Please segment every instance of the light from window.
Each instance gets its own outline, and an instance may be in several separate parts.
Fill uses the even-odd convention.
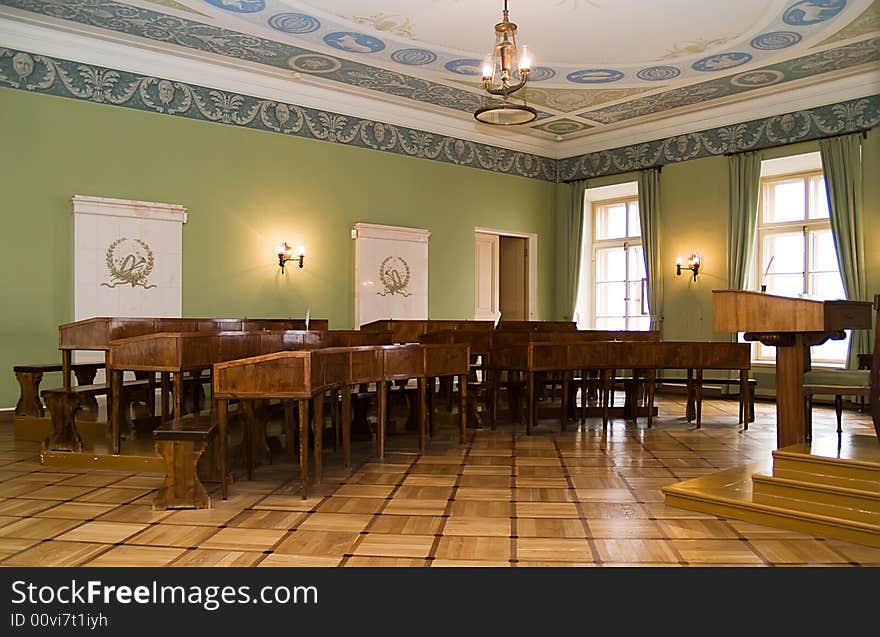
[[[594,220],[593,253],[595,267],[594,323],[595,329],[610,330],[650,330],[645,269],[640,232],[638,197],[612,201],[594,202],[593,207]]]
[[[763,178],[758,234],[758,247],[756,281],[766,286],[767,293],[793,297],[801,296],[818,300],[845,299],[830,222],[823,173],[813,171],[790,175]],[[845,365],[848,347],[849,334],[846,339],[811,348],[811,362],[832,365]],[[775,360],[775,348],[756,344],[753,355],[757,362],[771,362]]]

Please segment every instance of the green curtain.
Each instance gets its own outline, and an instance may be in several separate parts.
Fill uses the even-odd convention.
[[[862,178],[861,133],[823,139],[819,142],[829,205],[831,226],[845,293],[848,300],[868,300],[866,294]],[[848,359],[848,368],[857,369],[857,354],[871,352],[868,330],[853,330]]]
[[[728,289],[746,289],[751,261],[754,253],[760,188],[761,156],[759,150],[731,155],[728,159],[729,184],[728,235]]]
[[[584,214],[584,195],[587,184],[586,179],[567,183],[568,195],[568,202],[567,209],[562,210],[560,216],[560,223],[557,229],[557,242],[561,260],[560,264],[561,270],[560,274],[562,313],[563,320],[572,320],[575,312],[581,263]]]
[[[639,171],[638,182],[639,209],[643,250],[646,272],[649,307],[651,318],[651,329],[661,331],[662,337],[663,313],[663,292],[659,249],[660,243],[659,235],[660,223],[660,168],[653,168]]]

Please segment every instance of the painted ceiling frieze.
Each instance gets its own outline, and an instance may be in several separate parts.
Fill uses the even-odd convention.
[[[778,85],[786,82],[880,60],[880,38],[873,38],[837,48],[815,53],[730,76],[635,99],[622,103],[578,114],[592,121],[609,124],[657,113],[671,109],[705,102],[709,100],[726,97],[754,89]]]
[[[854,38],[877,32],[880,32],[880,1],[875,0],[858,18],[842,29],[815,46],[824,46],[831,43]]]
[[[766,148],[870,129],[880,125],[880,95],[849,101],[708,130],[559,160],[559,181],[567,181],[632,171],[698,158]]]
[[[40,14],[219,55],[286,69],[386,94],[470,113],[483,105],[483,99],[480,95],[453,87],[288,44],[182,18],[131,5],[105,0],[0,0],[0,4]],[[541,113],[540,117],[549,117],[548,113]]]
[[[337,143],[548,181],[556,181],[556,160],[544,157],[418,130],[210,88],[24,52],[0,47],[0,86],[133,109]]]

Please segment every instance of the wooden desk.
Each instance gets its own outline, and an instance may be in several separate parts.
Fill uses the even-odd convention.
[[[120,450],[120,432],[123,419],[122,400],[116,400],[121,391],[123,371],[157,372],[161,374],[161,421],[163,425],[169,421],[169,378],[173,386],[173,411],[175,418],[181,418],[184,410],[183,373],[209,369],[216,363],[287,350],[319,348],[326,345],[328,340],[327,331],[285,330],[284,331],[188,332],[151,333],[143,335],[113,340],[109,343],[107,368],[113,407],[110,416],[113,453],[118,454]]]
[[[315,428],[314,460],[315,464],[315,483],[321,480],[321,435],[323,419],[323,393],[336,388],[342,392],[342,440],[346,466],[350,466],[350,389],[356,385],[376,382],[378,389],[377,454],[380,459],[384,457],[387,390],[387,382],[415,378],[418,382],[420,448],[424,450],[427,440],[425,391],[427,378],[456,375],[463,379],[468,373],[469,349],[460,345],[400,345],[327,348],[308,351],[282,352],[216,364],[213,368],[213,395],[216,401],[222,466],[221,473],[224,477],[222,493],[226,498],[227,455],[226,444],[229,399],[239,400],[275,398],[298,403],[300,444],[300,478],[303,498],[307,498],[309,485],[308,475],[309,403],[313,403]],[[461,395],[460,442],[464,441],[466,390]]]
[[[528,406],[526,418],[527,434],[536,423],[535,373],[550,371],[568,372],[581,369],[601,369],[603,389],[603,427],[607,425],[609,407],[607,397],[610,381],[610,370],[621,368],[647,370],[650,388],[657,369],[696,369],[698,385],[705,369],[735,369],[740,371],[741,401],[748,400],[748,371],[750,367],[749,345],[739,343],[599,341],[571,340],[567,342],[531,342],[494,349],[488,363],[494,375],[503,370],[524,372],[526,376]],[[560,422],[564,431],[567,422],[566,395],[567,382],[564,381]],[[653,407],[653,391],[649,389],[648,422],[650,427]],[[492,382],[492,402],[494,406],[496,393]]]
[[[109,351],[111,341],[130,337],[167,332],[194,332],[207,333],[270,330],[305,330],[305,319],[193,318],[113,317],[94,317],[58,326],[59,348],[62,352],[63,378],[63,389],[69,389],[72,354],[75,350]],[[308,323],[311,330],[328,331],[329,323],[328,319],[313,319]]]
[[[713,295],[713,327],[716,332],[745,332],[745,339],[777,348],[776,364],[777,448],[805,442],[805,419],[802,393],[804,373],[810,369],[809,347],[845,337],[844,329],[871,329],[872,304],[868,302],[838,301],[822,301],[785,297],[749,291],[731,290],[714,290]]]

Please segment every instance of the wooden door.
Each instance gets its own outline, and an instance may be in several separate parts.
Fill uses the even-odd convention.
[[[499,235],[475,232],[475,275],[474,320],[494,320],[499,307]]]
[[[528,239],[521,237],[500,236],[499,249],[499,306],[502,316],[502,320],[528,320]]]

